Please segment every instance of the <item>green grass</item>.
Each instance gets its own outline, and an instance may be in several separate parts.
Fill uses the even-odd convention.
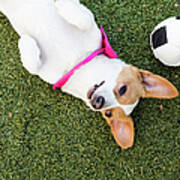
[[[134,146],[130,149],[124,150],[117,146],[111,134],[109,127],[99,113],[96,113],[87,108],[83,102],[60,91],[53,91],[51,86],[43,81],[39,78],[30,74],[22,67],[17,46],[18,36],[15,32],[6,18],[0,13],[0,123],[0,179],[16,179],[20,180],[29,179],[61,179],[65,180],[86,179],[109,180],[146,179],[158,180],[162,179],[173,180],[179,179],[180,163],[180,97],[172,100],[166,100],[148,99],[142,100],[131,116],[134,120],[136,133]],[[112,46],[123,60],[140,68],[146,69],[163,76],[170,80],[180,91],[180,68],[172,68],[163,66],[160,62],[155,59],[149,45],[149,35],[155,25],[167,17],[180,15],[180,6],[175,8],[176,0],[93,0],[83,0],[82,2],[94,12],[97,23],[103,26],[109,36]],[[122,28],[122,32],[118,32],[116,28]],[[160,111],[160,105],[164,108]]]

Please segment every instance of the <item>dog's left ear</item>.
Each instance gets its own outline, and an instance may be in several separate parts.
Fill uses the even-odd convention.
[[[109,109],[110,110],[105,110],[101,112],[109,125],[111,129],[112,135],[113,133],[114,138],[119,146],[124,149],[126,149],[132,147],[134,142],[134,124],[130,116],[126,116],[122,109],[118,107],[117,108]]]
[[[127,119],[123,121],[119,120],[112,120],[111,123],[110,128],[111,126],[111,131],[118,145],[119,145],[124,149],[125,149],[129,148],[133,146],[134,138],[134,125],[132,119],[129,117],[127,117]]]
[[[142,78],[142,84],[144,88],[144,91],[142,97],[145,98],[151,97],[154,98],[164,98],[168,99],[173,98],[179,95],[177,90],[169,81],[162,77],[154,74],[148,71],[140,70],[140,74]]]

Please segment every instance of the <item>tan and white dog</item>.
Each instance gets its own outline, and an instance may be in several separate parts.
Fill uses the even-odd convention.
[[[53,84],[68,71],[85,58],[101,47],[101,33],[95,21],[92,13],[77,0],[0,0],[0,10],[5,14],[20,37],[18,46],[20,51],[22,64],[30,73],[40,76],[46,82]],[[133,123],[129,115],[138,103],[141,97],[170,98],[176,97],[178,93],[175,87],[165,79],[159,76],[153,74],[147,71],[139,70],[138,68],[128,65],[119,59],[110,60],[106,55],[98,55],[94,60],[83,66],[78,70],[74,74],[62,88],[63,91],[83,100],[90,108],[97,111],[101,111],[111,128],[113,134],[118,144],[123,148],[127,148],[133,146],[134,134],[134,128]]]

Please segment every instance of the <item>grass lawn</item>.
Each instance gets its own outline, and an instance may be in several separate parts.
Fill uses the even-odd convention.
[[[101,115],[90,110],[82,101],[61,92],[52,90],[52,86],[46,83],[39,78],[28,73],[22,66],[17,46],[18,36],[15,32],[6,18],[0,13],[0,179],[4,180],[16,179],[20,180],[29,179],[54,179],[71,180],[82,179],[113,180],[146,179],[159,180],[163,179],[172,180],[179,180],[180,164],[180,97],[172,100],[143,99],[132,114],[135,125],[135,144],[131,149],[123,150],[116,144],[110,131],[109,127]],[[123,60],[140,68],[149,70],[163,76],[172,82],[180,90],[180,68],[174,68],[166,67],[155,59],[149,45],[149,34],[157,23],[171,16],[176,16],[180,15],[180,4],[174,0],[97,0],[81,0],[85,5],[92,10],[95,15],[97,23],[103,26],[109,37],[112,46]],[[122,28],[122,32],[117,31],[118,28]]]

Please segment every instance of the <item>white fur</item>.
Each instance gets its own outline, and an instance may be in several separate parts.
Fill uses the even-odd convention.
[[[30,73],[38,75],[48,83],[53,84],[68,71],[85,58],[101,46],[101,34],[94,20],[92,13],[77,0],[0,0],[0,9],[8,18],[14,28],[20,36],[19,45],[20,52],[23,65]],[[105,84],[96,91],[107,98],[104,109],[118,106],[123,108],[127,115],[129,115],[137,104],[138,102],[132,105],[124,106],[119,104],[114,96],[113,91],[118,75],[126,65],[125,63],[120,60],[115,59],[111,60],[104,55],[100,55],[74,73],[62,90],[85,101],[87,105],[92,108],[87,97],[88,90],[95,85],[105,80]]]

